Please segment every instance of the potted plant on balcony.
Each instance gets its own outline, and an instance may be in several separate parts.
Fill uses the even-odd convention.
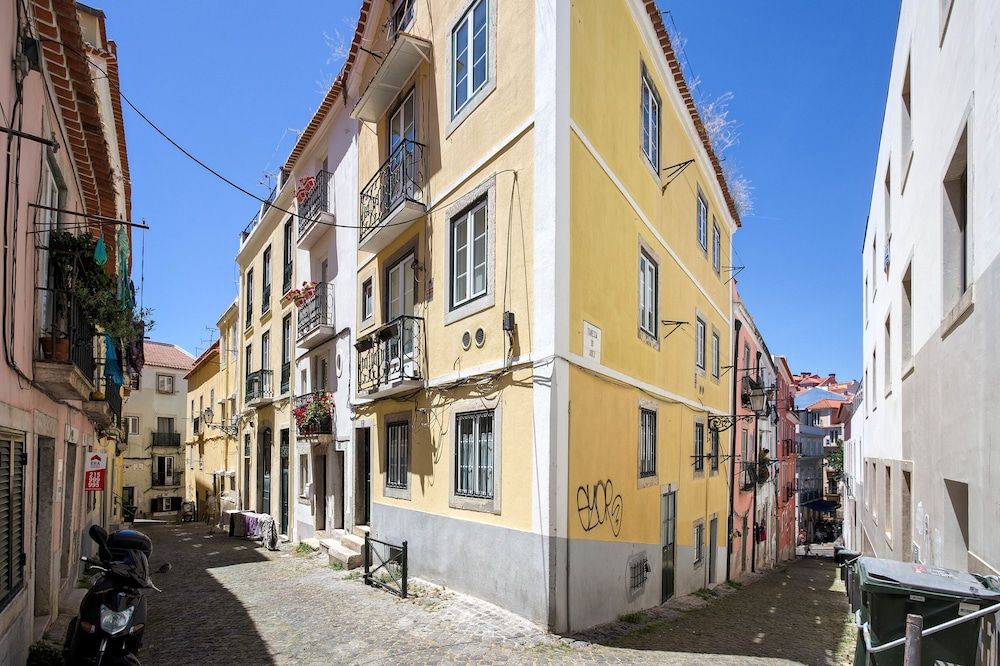
[[[292,289],[287,292],[285,297],[292,299],[297,307],[301,307],[311,300],[315,296],[316,292],[317,282],[304,281],[301,288]]]
[[[314,394],[307,403],[293,410],[293,415],[297,428],[300,432],[318,429],[331,419],[334,403],[332,395],[325,392]]]

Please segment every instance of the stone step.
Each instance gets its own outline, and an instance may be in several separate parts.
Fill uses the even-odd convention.
[[[346,534],[340,538],[343,546],[357,553],[362,553],[365,541],[364,537],[360,537],[353,534]]]
[[[365,535],[370,533],[370,526],[366,525],[355,525],[352,530],[353,535],[364,539]]]
[[[329,560],[331,564],[337,563],[345,569],[353,569],[362,566],[363,562],[362,555],[346,548],[339,544],[328,540],[324,540],[324,544],[327,548]]]

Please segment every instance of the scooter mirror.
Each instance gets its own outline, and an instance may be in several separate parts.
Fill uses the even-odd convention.
[[[169,563],[165,563],[159,567],[158,572],[159,573],[164,574],[162,573],[167,573],[172,569],[172,565]]]
[[[104,528],[94,523],[89,530],[90,537],[97,543],[102,546],[106,546],[108,538],[108,533]]]

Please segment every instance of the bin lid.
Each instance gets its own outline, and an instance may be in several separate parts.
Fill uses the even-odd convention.
[[[1000,593],[987,586],[983,580],[970,573],[922,564],[869,557],[861,557],[857,563],[861,588],[866,591],[896,591],[906,593],[912,590],[922,591],[955,597],[974,597],[1000,601]]]

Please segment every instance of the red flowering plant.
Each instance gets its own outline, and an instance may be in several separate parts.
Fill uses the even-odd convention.
[[[301,288],[292,289],[287,292],[284,297],[293,299],[297,307],[301,307],[315,296],[317,284],[317,282],[312,282],[304,281]]]
[[[292,413],[298,430],[302,432],[316,431],[329,426],[335,405],[332,394],[325,392],[319,392],[310,395],[308,401],[293,409]]]

